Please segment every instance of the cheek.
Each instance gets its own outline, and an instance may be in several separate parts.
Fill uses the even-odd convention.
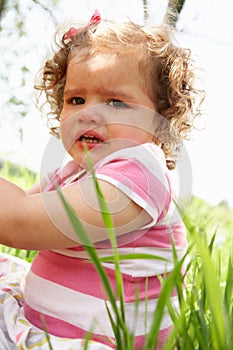
[[[60,126],[60,131],[61,139],[66,150],[68,151],[72,146],[76,140],[76,134],[77,134],[75,126],[75,118],[70,116],[64,115],[64,113],[61,117]]]
[[[69,108],[63,106],[62,111],[61,109],[60,119],[61,123],[68,119],[72,114],[73,112],[72,113],[72,108],[69,107]]]
[[[152,134],[147,131],[146,131],[142,129],[138,129],[137,127],[137,131],[131,131],[132,139],[139,143],[139,144],[152,141]]]
[[[151,132],[150,132],[141,126],[137,126],[126,124],[122,124],[121,126],[119,125],[111,128],[111,130],[109,133],[109,138],[112,139],[119,139],[127,141],[128,140],[134,141],[138,144],[144,143],[152,140],[152,136]]]

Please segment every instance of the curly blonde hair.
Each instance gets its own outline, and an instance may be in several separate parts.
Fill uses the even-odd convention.
[[[52,59],[47,60],[38,78],[34,88],[41,91],[37,101],[38,108],[48,104],[50,109],[47,115],[48,125],[52,134],[59,136],[58,127],[53,121],[59,122],[62,108],[67,66],[69,59],[74,50],[80,50],[87,48],[90,55],[97,52],[108,51],[134,57],[133,64],[137,63],[139,68],[146,81],[146,92],[153,102],[158,113],[164,118],[169,126],[168,136],[160,140],[167,162],[168,169],[174,168],[177,156],[182,140],[187,139],[189,134],[193,127],[195,117],[200,114],[200,106],[204,97],[204,92],[194,86],[195,71],[192,60],[190,50],[177,46],[174,42],[173,30],[167,25],[152,27],[141,26],[131,22],[123,23],[102,20],[99,24],[94,23],[81,28],[67,41],[59,29],[54,37],[56,46]],[[45,103],[41,102],[42,91],[45,93]]]

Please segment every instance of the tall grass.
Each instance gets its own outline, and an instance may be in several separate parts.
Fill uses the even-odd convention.
[[[174,349],[173,345],[178,349],[205,349],[228,350],[233,349],[233,278],[232,249],[228,256],[223,259],[226,264],[226,270],[225,281],[223,281],[221,274],[221,259],[214,258],[215,248],[215,242],[218,232],[216,231],[209,242],[202,226],[200,228],[190,221],[190,218],[186,215],[184,220],[189,236],[190,246],[192,246],[190,254],[190,260],[186,271],[185,278],[186,288],[180,294],[180,314],[174,318],[174,331],[165,349]]]
[[[233,263],[232,252],[233,240],[232,236],[233,224],[233,211],[222,205],[213,208],[199,198],[193,198],[190,208],[183,218],[187,231],[189,245],[186,256],[178,260],[175,248],[173,246],[174,270],[167,277],[161,280],[162,288],[154,315],[145,344],[142,350],[158,349],[158,334],[164,311],[168,310],[174,326],[169,338],[164,346],[164,350],[215,350],[233,350]],[[109,212],[100,189],[93,173],[94,182],[105,222],[113,248],[113,256],[104,259],[100,259],[87,234],[72,209],[63,196],[62,192],[59,193],[74,228],[80,240],[84,246],[97,270],[102,281],[109,302],[106,306],[110,321],[116,340],[116,346],[118,350],[134,350],[134,337],[133,330],[129,328],[126,321],[124,303],[124,293],[120,270],[120,259],[139,259],[144,258],[155,259],[155,264],[158,257],[133,255],[129,256],[119,256],[116,246],[114,229]],[[106,260],[113,261],[115,265],[117,288],[117,297],[112,288],[102,264]],[[174,309],[170,301],[170,296],[175,287],[179,298],[179,309]],[[137,299],[137,291],[135,291],[136,300],[135,305],[135,315],[137,315],[138,304]],[[18,255],[20,251],[10,252]]]

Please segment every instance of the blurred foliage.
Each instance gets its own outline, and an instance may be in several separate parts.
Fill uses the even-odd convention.
[[[26,168],[22,167],[19,166],[10,162],[5,162],[1,160],[0,161],[0,176],[1,176],[16,184],[26,190],[27,189],[31,187],[37,182],[38,182],[39,178],[38,174]]]
[[[193,197],[188,210],[187,214],[195,225],[199,229],[199,233],[206,242],[207,245],[214,238],[214,249],[212,253],[213,258],[217,264],[218,263],[220,271],[221,281],[225,281],[228,267],[227,260],[232,253],[233,249],[233,238],[232,234],[233,230],[233,209],[229,207],[227,201],[223,200],[217,205],[211,205],[204,200],[197,197]],[[192,236],[189,232],[188,239],[189,241],[192,240]]]
[[[30,111],[33,105],[33,86],[35,77],[40,68],[41,62],[48,50],[48,45],[45,41],[46,36],[44,34],[49,26],[53,31],[57,22],[54,13],[59,0],[44,1],[42,0],[0,0],[0,36],[1,60],[0,82],[1,98],[0,102],[1,114],[0,125],[6,122],[13,124],[17,130],[21,132],[22,126],[22,120]],[[40,33],[43,41],[37,41],[35,29],[38,25],[37,33]]]

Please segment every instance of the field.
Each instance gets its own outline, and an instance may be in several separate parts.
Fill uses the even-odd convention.
[[[163,286],[160,301],[155,311],[155,317],[145,346],[142,350],[156,349],[157,335],[163,311],[167,307],[174,324],[174,330],[164,348],[168,350],[175,349],[191,350],[200,349],[233,350],[233,262],[232,258],[233,244],[233,212],[224,201],[216,206],[211,206],[200,198],[193,197],[188,210],[184,216],[184,222],[186,226],[189,245],[189,251],[186,259],[182,261],[176,261],[176,254],[174,250],[174,259],[176,263],[174,273],[162,282]],[[10,164],[0,164],[0,174],[26,189],[38,180],[38,176],[26,169],[19,168]],[[133,335],[127,330],[127,326],[122,328],[123,319],[113,326],[117,333],[118,341],[117,346],[119,350],[133,350]],[[24,258],[30,262],[37,252],[19,250],[0,246],[0,250]],[[169,299],[173,288],[178,289],[180,312],[172,309]],[[94,251],[90,250],[89,254],[93,256],[93,260],[97,268],[101,262],[97,261]],[[117,252],[114,257],[116,266],[119,262]],[[183,278],[181,271],[185,264],[186,272]],[[119,293],[122,293],[121,285],[119,281]],[[184,292],[182,286],[185,282],[186,287]],[[99,274],[104,274],[100,267]]]

